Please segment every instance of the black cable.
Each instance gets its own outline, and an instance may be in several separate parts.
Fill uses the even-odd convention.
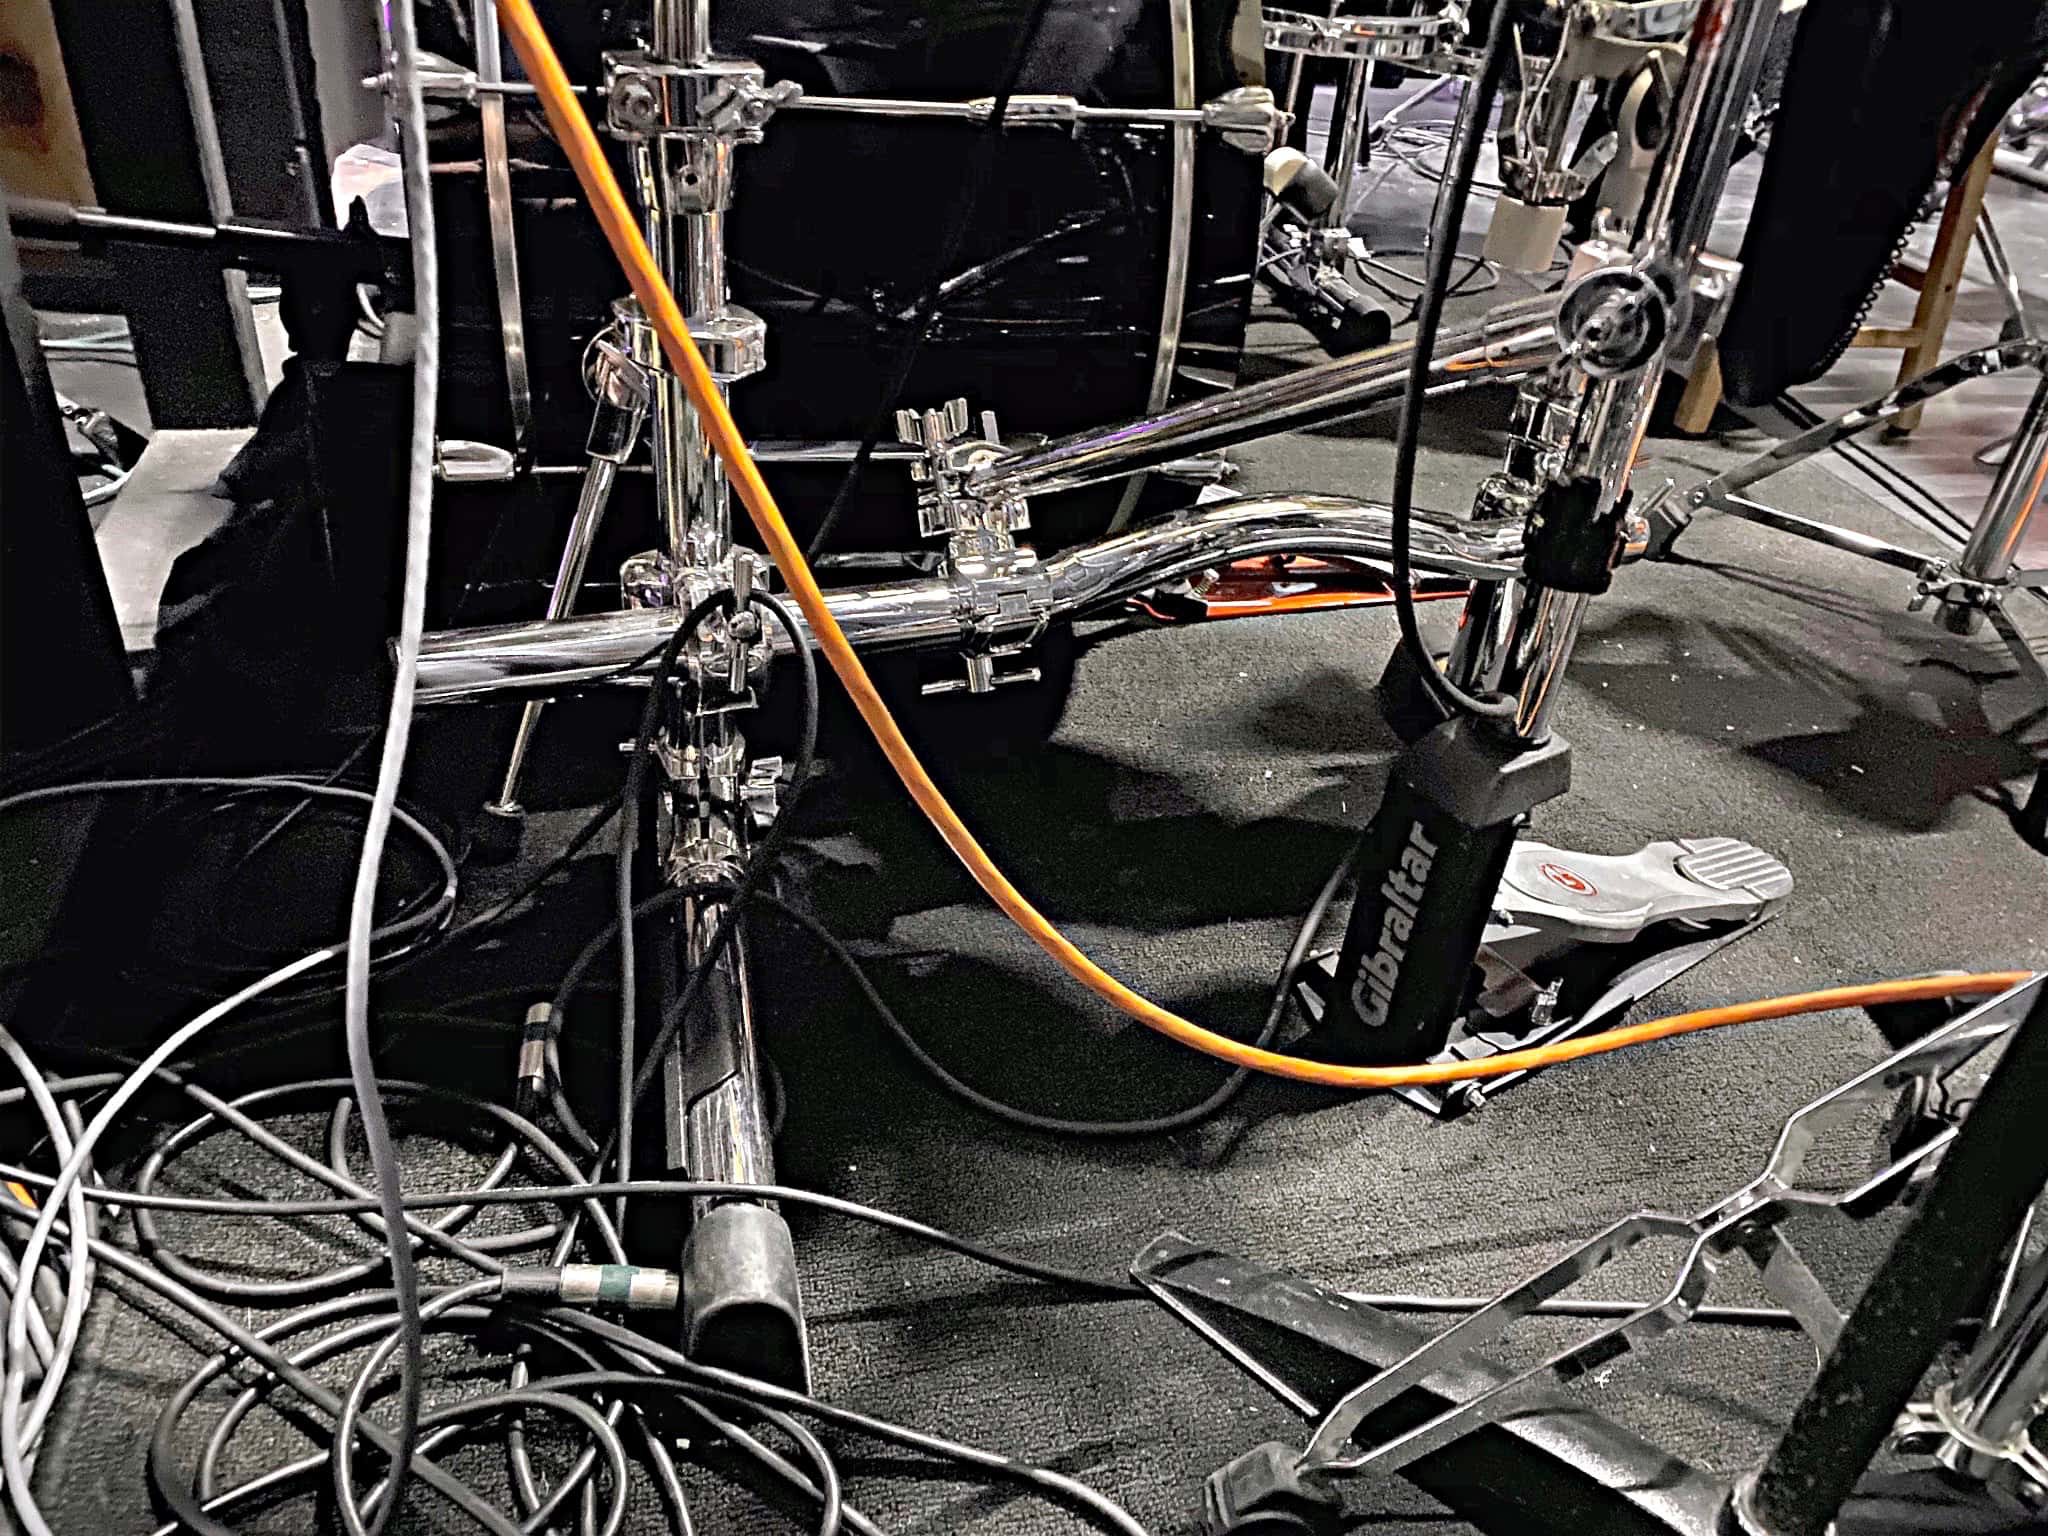
[[[878,410],[862,437],[855,458],[843,476],[820,523],[807,544],[806,559],[815,564],[857,491],[878,444],[894,423],[896,409],[939,314],[944,285],[960,257],[984,187],[993,177],[997,154],[1007,127],[1007,113],[1051,4],[1051,0],[1034,0],[1018,33],[992,101],[987,125],[977,137],[975,158],[957,193],[952,216],[929,278],[913,312],[911,334],[899,350],[887,382],[878,397]]]
[[[1477,697],[1466,693],[1442,673],[1421,634],[1413,591],[1414,575],[1411,553],[1414,483],[1424,405],[1437,333],[1471,184],[1505,64],[1513,5],[1504,0],[1494,6],[1480,68],[1460,112],[1451,160],[1456,169],[1439,202],[1432,229],[1425,285],[1418,301],[1416,327],[1395,442],[1395,458],[1390,503],[1390,540],[1396,615],[1402,644],[1407,648],[1422,683],[1446,714],[1466,713],[1487,718],[1511,718],[1518,707],[1513,698]]]
[[[133,1188],[139,1193],[150,1194],[166,1163],[207,1134],[217,1122],[226,1125],[298,1171],[354,1198],[368,1198],[369,1190],[342,1170],[323,1164],[263,1127],[248,1111],[277,1101],[333,1088],[329,1082],[293,1083],[264,1088],[225,1102],[179,1076],[170,1079],[205,1111],[156,1147],[134,1177]],[[169,1250],[148,1210],[140,1208],[133,1215],[142,1250],[168,1275],[210,1294],[247,1303],[274,1304],[333,1291],[383,1272],[387,1261],[379,1257],[294,1280],[249,1280],[204,1269]],[[478,1251],[473,1244],[460,1243],[452,1236],[474,1210],[457,1207],[458,1217],[437,1223],[407,1223],[416,1243],[423,1239],[460,1259]],[[493,1187],[510,1172],[509,1163],[485,1178],[484,1187]],[[479,1266],[489,1271],[504,1267],[488,1258]]]
[[[578,1204],[588,1210],[590,1203],[624,1194],[654,1198],[749,1197],[816,1208],[910,1237],[994,1269],[1101,1298],[1134,1299],[1141,1294],[1131,1282],[1080,1273],[987,1246],[890,1211],[818,1192],[785,1185],[709,1180],[637,1179],[628,1184],[600,1181],[405,1195],[402,1203],[407,1211],[442,1209],[469,1203],[484,1205]],[[257,1219],[350,1215],[377,1210],[373,1196],[296,1199],[232,1199],[140,1193],[94,1184],[86,1189],[85,1200],[114,1206]],[[48,1177],[0,1165],[6,1176],[36,1187],[49,1184]],[[522,1122],[522,1134],[539,1134]]]
[[[620,801],[609,800],[581,828],[559,854],[521,884],[514,892],[498,901],[489,909],[454,926],[443,937],[436,951],[444,951],[451,946],[469,941],[501,921],[516,907],[535,894],[552,878],[567,867],[620,811]]]
[[[617,1177],[624,1183],[632,1177],[633,1126],[632,1077],[637,1057],[637,985],[633,916],[632,865],[638,851],[639,806],[645,783],[647,758],[667,699],[668,685],[683,650],[704,620],[714,612],[734,610],[737,601],[731,590],[720,590],[694,604],[665,643],[650,684],[630,754],[620,801],[620,824],[614,875],[621,991],[617,1027],[619,1104],[615,1146]],[[623,1205],[617,1219],[624,1221]]]
[[[331,784],[314,783],[296,775],[179,775],[129,777],[44,786],[0,797],[0,813],[49,800],[156,791],[191,791],[269,794],[295,794],[314,799],[324,798],[362,802],[371,798],[368,792]],[[453,913],[459,890],[456,862],[448,847],[412,814],[400,807],[395,814],[396,823],[430,851],[443,879],[431,900],[378,926],[371,934],[374,943],[386,944],[393,939],[412,940],[445,925]],[[411,944],[395,953],[409,953]]]
[[[1194,1105],[1163,1115],[1137,1119],[1094,1121],[1050,1116],[1008,1104],[972,1088],[936,1060],[889,1006],[858,959],[817,917],[770,891],[756,891],[753,899],[779,912],[809,933],[845,971],[884,1027],[946,1093],[1002,1121],[1036,1131],[1087,1138],[1128,1139],[1166,1134],[1198,1125],[1220,1112],[1240,1093],[1252,1075],[1248,1068],[1236,1067],[1218,1087]],[[1360,840],[1332,872],[1301,923],[1276,980],[1265,1019],[1253,1043],[1256,1048],[1268,1048],[1277,1037],[1289,1011],[1296,977],[1306,960],[1328,910],[1351,875],[1363,845]]]
[[[626,1124],[653,1082],[665,1054],[736,934],[743,910],[772,865],[792,825],[794,806],[814,775],[821,703],[818,674],[807,636],[785,601],[758,591],[753,600],[767,610],[790,639],[799,667],[804,706],[799,746],[788,789],[775,820],[760,844],[750,853],[701,958],[692,969],[674,1003],[665,1008],[662,1024],[622,1099],[611,1136],[601,1149],[600,1162],[609,1157],[620,1141],[620,1123]],[[562,989],[551,1007],[551,1030],[559,1031],[568,988]],[[670,888],[681,895],[700,894],[686,888]],[[622,1085],[629,1062],[621,1066]]]
[[[584,1386],[609,1386],[619,1391],[688,1391],[693,1383],[725,1390],[749,1402],[778,1407],[952,1462],[1032,1484],[1090,1513],[1127,1536],[1150,1536],[1145,1528],[1112,1501],[1076,1479],[1006,1454],[987,1450],[815,1399],[799,1392],[690,1361],[683,1353],[601,1318],[554,1307],[544,1315],[562,1324],[632,1348],[664,1366],[673,1376],[635,1376],[624,1372],[547,1378],[542,1384],[555,1391]]]

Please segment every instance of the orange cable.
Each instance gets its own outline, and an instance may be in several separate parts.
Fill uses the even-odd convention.
[[[536,90],[609,244],[735,489],[830,665],[912,798],[969,873],[1000,909],[1077,981],[1131,1017],[1183,1045],[1241,1067],[1323,1086],[1366,1089],[1440,1083],[1521,1071],[1722,1025],[1887,1002],[1997,993],[2027,978],[2027,972],[1927,978],[1852,986],[1687,1013],[1476,1061],[1385,1067],[1339,1066],[1263,1050],[1215,1033],[1151,1001],[1102,969],[1058,930],[1001,872],[946,800],[905,739],[831,611],[688,332],[687,322],[651,254],[576,95],[528,0],[496,0],[503,27]]]

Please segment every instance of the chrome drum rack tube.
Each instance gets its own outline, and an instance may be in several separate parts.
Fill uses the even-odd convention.
[[[1337,497],[1279,496],[1217,502],[1115,537],[1079,546],[1001,577],[1002,592],[965,574],[831,591],[831,611],[855,646],[867,650],[955,646],[972,637],[1022,639],[1049,620],[1084,617],[1176,576],[1235,560],[1284,553],[1386,560],[1391,546],[1391,517],[1386,507]],[[673,611],[638,609],[577,618],[448,631],[426,637],[417,696],[423,704],[449,704],[514,692],[555,692],[645,680],[633,667],[672,630]],[[1418,514],[1410,541],[1417,570],[1487,582],[1504,580],[1519,571],[1521,529],[1515,526],[1468,525]],[[789,641],[773,628],[766,639],[780,651]]]
[[[1150,417],[1005,452],[972,476],[974,494],[987,498],[1020,498],[1085,486],[1158,466],[1199,449],[1219,449],[1283,431],[1345,419],[1399,399],[1411,349],[1398,344],[1236,389]],[[1220,504],[1064,552],[1031,568],[1024,579],[1039,590],[1015,630],[1019,638],[1047,619],[1075,617],[1207,563],[1282,553],[1389,557],[1386,509],[1340,497],[1253,498]],[[447,704],[510,691],[548,693],[634,679],[620,673],[660,642],[672,620],[658,610],[630,610],[602,615],[438,632],[425,639],[419,697],[423,704]],[[873,649],[952,645],[972,636],[977,598],[967,577],[956,577],[833,591],[832,611],[856,646]],[[1522,378],[1545,369],[1555,357],[1554,298],[1546,295],[1500,307],[1476,324],[1441,337],[1436,353],[1437,394]],[[1514,577],[1520,536],[1419,515],[1413,543],[1417,570],[1497,582]],[[1093,583],[1082,575],[1114,567],[1121,573],[1115,583]]]
[[[1019,448],[990,461],[968,477],[967,490],[991,503],[1071,490],[1152,468],[1198,451],[1217,451],[1282,431],[1310,428],[1399,401],[1412,353],[1410,345],[1397,343],[1191,402],[1145,419],[1071,434],[1036,447]],[[1478,323],[1440,336],[1432,363],[1433,395],[1449,394],[1480,384],[1510,382],[1543,370],[1557,357],[1554,295],[1539,295],[1494,309]]]

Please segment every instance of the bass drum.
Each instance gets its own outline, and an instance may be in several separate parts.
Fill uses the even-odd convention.
[[[1147,412],[1159,347],[1172,200],[1170,134],[1159,127],[1009,127],[982,176],[983,123],[784,110],[768,123],[763,144],[740,148],[727,237],[732,297],[767,321],[767,370],[731,386],[733,411],[752,442],[840,445],[838,460],[764,465],[792,527],[807,539],[838,487],[850,449],[885,406],[921,293],[937,277],[945,295],[900,401],[924,407],[957,395],[996,413],[1003,435],[1053,434]],[[760,61],[770,81],[795,80],[807,94],[961,100],[995,93],[1031,8],[1026,0],[931,7],[908,0],[716,0],[713,25],[720,53]],[[512,113],[513,178],[540,464],[578,464],[589,415],[579,360],[623,285],[537,113]],[[1209,393],[1235,382],[1248,308],[1261,202],[1260,158],[1198,135],[1187,294],[1173,398]],[[1091,105],[1170,106],[1174,0],[1049,0],[1018,89],[1072,95]],[[511,438],[481,177],[452,173],[435,178],[443,235],[446,353],[464,386],[444,394],[442,433],[501,443]],[[476,517],[442,570],[462,575],[462,623],[532,615],[554,570],[574,491],[567,476],[535,481],[544,514]],[[916,530],[907,466],[878,462],[835,528],[821,575],[873,580],[897,554],[931,550]],[[1192,0],[1197,102],[1263,78],[1256,7],[1250,0]],[[619,559],[656,542],[647,476],[623,475],[579,608],[610,607]],[[605,48],[629,46],[633,18],[559,3],[543,8],[574,79],[598,79]],[[1047,551],[1102,534],[1124,494],[1115,484],[1033,503],[1030,542]],[[435,146],[437,162],[474,165],[474,114],[451,116]],[[1141,513],[1186,501],[1188,488],[1152,479]],[[467,50],[450,7],[430,42],[459,58]],[[968,210],[957,254],[938,271],[963,203]]]

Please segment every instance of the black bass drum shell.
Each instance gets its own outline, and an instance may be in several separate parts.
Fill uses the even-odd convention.
[[[783,111],[736,158],[736,194],[726,223],[732,296],[767,321],[767,370],[731,386],[733,412],[751,440],[857,441],[875,419],[964,195],[973,203],[946,297],[901,398],[921,406],[959,395],[996,414],[1004,435],[1058,433],[1146,413],[1165,288],[1171,137],[1159,128],[1009,128],[987,176],[975,176],[982,124]],[[712,9],[718,48],[817,94],[961,100],[995,93],[1030,7],[1021,0],[932,5],[896,0],[719,0]],[[510,114],[517,227],[540,465],[580,464],[589,415],[579,360],[624,285],[537,111],[517,104]],[[443,435],[507,444],[511,437],[474,113],[458,109],[437,130],[435,151],[445,293]],[[1190,274],[1175,400],[1234,383],[1244,334],[1260,210],[1260,158],[1199,135]],[[1018,86],[1100,105],[1171,105],[1169,0],[1051,0]],[[533,482],[539,515],[503,516],[504,488],[449,489],[442,570],[466,622],[532,614],[554,569],[575,483],[564,475]],[[1197,101],[1262,78],[1256,7],[1246,0],[1193,0]],[[874,464],[830,541],[838,553],[929,550],[916,531],[912,486],[902,463]],[[648,478],[623,475],[579,608],[607,607],[619,559],[656,542]],[[573,79],[598,80],[604,49],[630,46],[635,16],[558,3],[541,8]],[[1101,534],[1124,491],[1120,483],[1034,502],[1031,541],[1045,552]],[[818,525],[844,466],[770,468],[769,479],[800,538]],[[468,47],[457,9],[443,4],[425,15],[429,45],[460,59]],[[1154,479],[1146,511],[1188,499],[1187,490]]]

